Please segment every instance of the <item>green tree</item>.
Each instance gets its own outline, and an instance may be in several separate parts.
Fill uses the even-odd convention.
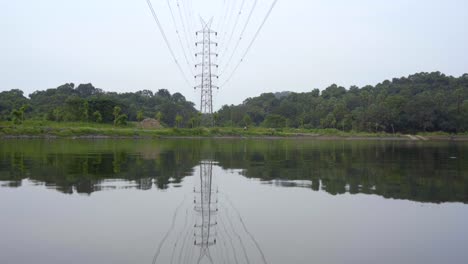
[[[14,109],[11,113],[11,117],[14,124],[22,124],[23,120],[22,119],[22,112],[19,110]]]
[[[143,111],[141,110],[140,109],[137,113],[137,121],[140,122],[144,119]]]
[[[212,125],[217,126],[218,126],[219,116],[219,114],[218,113],[214,113],[213,116],[213,120],[214,124]]]
[[[201,126],[202,125],[203,115],[201,112],[198,112],[197,115],[197,120],[196,118],[197,126]]]
[[[20,114],[21,123],[22,122],[26,121],[25,120],[25,112],[28,110],[29,106],[25,104],[26,105],[22,105],[19,110]]]
[[[286,127],[287,120],[286,119],[286,118],[280,115],[272,114],[273,115],[268,115],[263,123],[264,128],[265,127],[272,128],[282,128]]]
[[[114,125],[117,125],[117,122],[121,112],[121,108],[119,106],[115,106],[113,111],[114,121]]]
[[[195,117],[191,117],[189,121],[191,128],[195,128],[196,124],[196,118]]]
[[[183,117],[181,115],[177,114],[175,119],[176,127],[179,128],[183,120]]]
[[[159,122],[160,124],[163,117],[163,114],[159,111],[158,111],[155,116],[156,118]]]
[[[248,127],[252,124],[252,120],[250,116],[251,115],[246,114],[245,116],[244,114],[243,121],[243,125],[247,127]]]
[[[96,123],[102,123],[103,121],[103,119],[101,113],[99,111],[95,111],[93,114],[93,118]]]
[[[117,117],[116,122],[115,124],[119,126],[123,126],[127,125],[128,116],[126,114],[122,114]]]
[[[89,120],[89,103],[86,99],[83,104],[83,121],[88,122]]]
[[[16,89],[12,89],[14,90],[0,92],[0,119],[5,119],[10,117],[11,119],[11,113],[13,109],[19,109],[21,106],[29,103],[29,99],[25,97],[24,98],[23,91]]]
[[[336,124],[337,122],[335,117],[333,113],[329,113],[325,118],[321,119],[320,123],[321,123],[322,128],[336,128]]]
[[[54,121],[59,122],[62,120],[62,110],[59,108],[55,108],[53,111],[53,115]]]

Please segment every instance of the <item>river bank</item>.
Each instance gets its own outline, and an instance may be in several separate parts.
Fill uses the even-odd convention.
[[[297,129],[291,128],[275,129],[255,127],[246,129],[240,128],[217,127],[213,128],[195,128],[191,129],[181,128],[145,129],[139,128],[134,122],[124,127],[117,127],[107,124],[79,123],[66,123],[30,121],[20,125],[16,125],[6,122],[0,123],[0,138],[5,139],[32,139],[37,138],[48,139],[61,138],[84,139],[146,139],[169,138],[226,138],[277,139],[289,138],[319,140],[393,140],[416,141],[468,141],[468,135],[452,135],[444,133],[423,133],[414,135],[381,133],[345,132],[334,129]]]

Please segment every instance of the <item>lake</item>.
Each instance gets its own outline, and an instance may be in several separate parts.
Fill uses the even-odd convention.
[[[127,140],[104,140],[0,140],[0,263],[149,263],[300,263],[452,263],[468,263],[468,143],[393,141],[322,141],[291,139],[279,140],[203,139]]]

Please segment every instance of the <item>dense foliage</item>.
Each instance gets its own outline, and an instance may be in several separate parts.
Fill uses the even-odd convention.
[[[217,116],[218,124],[224,126],[247,126],[251,123],[271,128],[292,127],[315,128],[333,128],[346,131],[387,132],[417,132],[430,131],[463,132],[468,131],[468,73],[458,78],[436,72],[432,73],[421,73],[380,83],[375,86],[367,86],[360,88],[353,86],[348,89],[336,85],[332,85],[321,92],[317,89],[306,93],[285,92],[274,94],[269,92],[258,97],[246,99],[242,105],[223,106]]]
[[[198,116],[193,103],[186,101],[185,97],[178,93],[171,95],[169,91],[162,89],[154,93],[148,90],[139,91],[134,93],[124,93],[106,92],[95,87],[91,84],[82,84],[76,87],[72,82],[56,88],[33,92],[27,99],[21,90],[4,91],[0,93],[0,120],[13,120],[18,123],[24,120],[24,116],[30,119],[43,119],[57,121],[75,121],[113,123],[117,125],[124,125],[127,120],[134,121],[141,120],[146,117],[154,118],[169,126],[175,126],[176,116],[180,116],[179,123],[187,126],[190,118]]]
[[[213,117],[215,125],[227,127],[233,126],[240,127],[261,126],[269,128],[337,129],[344,131],[401,133],[442,131],[452,133],[468,132],[468,73],[458,78],[436,72],[417,74],[385,81],[374,86],[357,87],[353,86],[348,89],[333,84],[321,92],[317,89],[304,93],[283,92],[279,93],[266,93],[254,98],[249,98],[240,105],[223,106]],[[124,125],[129,121],[140,121],[147,117],[151,117],[157,119],[167,126],[181,128],[191,128],[210,124],[196,111],[192,102],[186,101],[185,97],[179,93],[172,94],[163,88],[155,93],[148,90],[131,93],[104,92],[90,84],[82,84],[76,87],[71,83],[57,88],[33,92],[28,98],[24,96],[22,91],[17,89],[0,93],[0,120],[10,120],[17,125],[27,119],[45,119],[55,121],[74,121],[104,123],[110,123],[116,125]]]

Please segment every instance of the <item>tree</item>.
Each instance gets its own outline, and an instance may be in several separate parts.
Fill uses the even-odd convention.
[[[320,96],[320,90],[318,89],[313,89],[311,93],[311,96],[316,98]]]
[[[213,117],[214,126],[217,126],[218,125],[219,115],[218,113],[215,113],[214,112]]]
[[[156,95],[164,98],[169,99],[171,98],[171,96],[170,92],[166,89],[160,89],[156,94]]]
[[[90,97],[90,96],[102,93],[102,90],[98,89],[97,89],[90,83],[88,84],[80,84],[75,90],[79,95],[80,97],[85,98]]]
[[[89,120],[89,104],[87,100],[85,100],[83,104],[83,121],[88,122]],[[102,120],[102,117],[101,118]]]
[[[303,93],[286,92],[262,94],[256,97],[248,98],[240,105],[224,105],[213,117],[217,126],[230,126],[261,125],[269,127],[279,127],[330,128],[361,131],[379,131],[409,133],[424,131],[442,131],[450,133],[462,132],[468,130],[468,120],[465,109],[468,98],[468,74],[458,77],[447,76],[439,72],[427,73],[423,72],[404,77],[384,81],[374,86],[367,85],[363,87],[351,86],[348,90],[337,85],[330,86],[321,93],[318,89]],[[132,121],[141,120],[140,110],[145,114],[152,113],[160,123],[175,127],[187,125],[194,127],[203,125],[202,120],[192,102],[187,101],[181,93],[172,94],[167,90],[163,89],[154,94],[147,90],[126,93],[104,92],[90,84],[78,85],[76,89],[74,83],[67,83],[56,88],[33,92],[27,99],[21,90],[15,90],[0,92],[0,119],[21,122],[26,118],[42,119],[45,115],[48,120],[63,121],[81,121],[90,119],[96,122],[96,117],[90,113],[99,112],[103,123],[116,123],[121,114],[127,114],[127,119]],[[176,124],[177,114],[188,122]],[[23,105],[29,105],[29,108],[21,109]],[[15,117],[13,109],[20,115]]]
[[[113,123],[115,119],[113,112],[114,108],[118,103],[116,99],[108,98],[104,97],[94,98],[93,97],[89,99],[88,98],[90,113],[93,113],[97,111],[101,114],[102,118],[102,122],[107,123]]]
[[[22,112],[19,110],[14,109],[11,113],[12,117],[12,120],[14,124],[21,124],[23,122],[22,117]]]
[[[243,121],[243,125],[247,127],[248,127],[252,124],[252,120],[250,116],[251,115],[246,114],[245,116],[244,114]]]
[[[23,91],[16,89],[12,89],[14,90],[0,92],[0,119],[11,117],[11,113],[13,109],[17,109],[21,107],[21,106],[29,103],[29,100],[23,95]]]
[[[198,112],[197,115],[197,121],[196,119],[197,123],[197,126],[201,126],[202,124],[203,114],[200,112]]]
[[[329,113],[325,118],[321,119],[320,123],[322,128],[336,128],[336,124],[337,122],[335,117],[333,113]]]
[[[287,122],[286,118],[280,115],[271,114],[273,115],[268,115],[264,122],[263,121],[263,126],[270,128],[282,128],[286,127],[286,122]]]
[[[121,126],[123,126],[127,125],[128,116],[126,114],[122,114],[118,116],[116,120],[116,125]]]
[[[176,127],[179,128],[183,120],[183,117],[182,116],[178,114],[175,119]]]
[[[143,111],[141,110],[137,112],[137,121],[140,122],[144,119]]]
[[[156,118],[159,122],[160,124],[163,116],[163,115],[160,111],[158,111],[155,116]]]
[[[53,115],[54,121],[58,122],[62,120],[62,110],[59,108],[55,108],[53,111]]]
[[[346,90],[344,87],[340,87],[335,84],[334,84],[329,87],[325,89],[322,93],[322,97],[326,99],[329,99],[335,97],[335,98],[339,98],[346,94]]]
[[[21,121],[22,122],[26,121],[25,120],[25,112],[28,110],[29,106],[25,104],[26,105],[22,105],[20,109],[19,108]]]
[[[99,111],[95,111],[93,114],[93,118],[96,123],[102,123],[103,119],[101,113]]]
[[[137,120],[137,112],[141,110],[144,114],[149,113],[161,112],[160,122],[170,125],[174,125],[175,117],[177,113],[187,119],[196,113],[193,103],[186,100],[184,96],[179,93],[172,95],[166,90],[159,91],[159,94],[153,94],[151,91],[145,90],[133,93],[122,93],[108,92],[104,93],[101,89],[97,89],[90,84],[82,84],[75,88],[75,84],[67,83],[56,88],[52,88],[42,91],[37,91],[29,95],[30,98],[26,98],[21,90],[15,90],[0,92],[0,119],[11,119],[11,113],[13,109],[19,110],[21,106],[26,104],[32,106],[27,111],[27,117],[31,117],[36,119],[46,116],[50,120],[56,120],[53,113],[54,109],[61,109],[60,121],[85,121],[93,118],[91,114],[97,111],[101,113],[103,122],[108,123],[114,123],[117,117],[121,114],[127,114],[129,120]],[[114,115],[113,111],[115,106],[119,106],[122,110],[118,115]],[[86,117],[86,100],[88,103],[87,119]]]
[[[119,106],[115,106],[113,111],[114,121],[114,125],[118,124],[117,123],[117,121],[120,115],[121,109]]]
[[[191,117],[189,121],[189,123],[191,127],[191,128],[195,128],[196,124],[196,118],[195,117]]]

